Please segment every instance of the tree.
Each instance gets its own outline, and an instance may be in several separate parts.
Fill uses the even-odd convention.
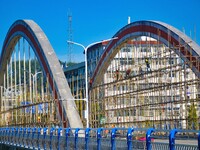
[[[74,62],[67,62],[67,66],[72,66],[78,63]]]
[[[198,129],[198,119],[196,107],[194,103],[189,107],[188,114],[188,128],[191,129]]]
[[[144,124],[146,128],[154,127],[153,126],[153,122],[150,120],[145,120]]]

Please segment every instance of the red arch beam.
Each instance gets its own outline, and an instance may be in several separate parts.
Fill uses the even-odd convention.
[[[110,43],[104,52],[93,74],[92,79],[93,83],[95,83],[96,76],[97,76],[100,71],[103,61],[108,57],[107,54],[109,54],[111,50],[119,41],[125,37],[125,36],[130,35],[133,33],[140,33],[139,36],[146,35],[143,33],[148,33],[156,35],[164,39],[170,43],[172,45],[177,46],[182,44],[176,39],[171,35],[173,34],[168,34],[166,31],[169,31],[179,37],[181,37],[169,29],[165,27],[161,24],[149,21],[140,21],[142,22],[136,22],[131,24],[133,25],[129,25],[121,29],[114,37],[118,37],[118,39],[116,40],[111,41]],[[200,69],[199,64],[199,56],[195,56],[190,52],[193,52],[195,50],[191,51],[187,49],[183,46],[180,47],[180,52],[189,62],[193,66],[197,69],[199,75]],[[160,29],[164,27],[165,31]],[[161,28],[155,27],[155,26],[159,26]],[[156,24],[154,26],[152,24]],[[173,28],[176,30],[178,29]],[[149,24],[151,25],[146,25]],[[189,43],[184,43],[187,44]]]

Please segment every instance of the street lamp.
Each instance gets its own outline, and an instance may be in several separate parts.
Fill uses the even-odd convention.
[[[94,45],[102,43],[113,40],[118,39],[118,37],[113,37],[115,38],[112,38],[105,40],[100,41],[92,43],[87,46],[85,46],[82,44],[71,41],[66,41],[69,43],[74,44],[80,46],[84,49],[85,53],[85,76],[86,92],[86,99],[85,97],[86,103],[86,113],[87,125],[86,125],[88,129],[89,125],[89,112],[88,107],[89,109],[88,102],[88,76],[87,61],[87,52],[88,48]]]
[[[37,96],[37,89],[36,90],[35,92],[35,86],[37,88],[37,77],[38,74],[42,73],[42,71],[37,72],[34,74],[28,71],[24,70],[25,72],[29,73],[32,77],[33,81],[33,93],[35,94],[36,91],[36,96]],[[35,85],[34,83],[35,81],[36,83]],[[36,98],[37,98],[37,97],[36,97]]]
[[[33,98],[32,100],[31,95],[30,93],[30,100],[33,105],[33,99],[35,98],[35,96],[37,101],[37,75],[43,72],[41,71],[39,71],[34,74],[28,71],[24,70],[24,71],[28,73],[32,76],[33,84]],[[33,116],[33,109],[31,109],[31,112]],[[30,86],[31,84],[31,79],[30,81]],[[31,91],[31,86],[30,89]],[[35,119],[36,121],[36,118]]]
[[[34,74],[28,71],[24,70],[26,72],[30,74],[31,74],[31,75],[34,81],[34,79],[36,79],[38,74],[42,73],[42,71],[37,72]]]

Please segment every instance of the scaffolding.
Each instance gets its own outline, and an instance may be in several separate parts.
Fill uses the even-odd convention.
[[[110,64],[106,71],[102,76],[103,77],[101,83],[94,87],[90,91],[90,123],[91,127],[114,127],[112,126],[121,127],[150,127],[150,126],[162,128],[171,128],[173,127],[187,129],[192,125],[193,128],[197,129],[199,125],[194,123],[199,123],[200,89],[200,80],[191,69],[191,64],[195,64],[200,62],[192,62],[188,63],[183,60],[177,55],[177,51],[181,52],[181,46],[176,46],[170,47],[170,45],[165,45],[158,40],[146,36],[126,40],[127,41],[120,45],[114,50],[118,52]],[[189,109],[194,103],[198,119],[196,122],[195,121],[196,117],[192,121],[188,121]],[[191,57],[188,52],[187,58]]]

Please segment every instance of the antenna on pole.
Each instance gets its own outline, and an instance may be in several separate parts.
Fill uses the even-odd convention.
[[[185,35],[185,28],[183,26],[182,30]]]
[[[196,23],[194,26],[194,40],[196,43]]]
[[[128,16],[128,24],[130,24],[131,20],[130,16]]]
[[[72,32],[72,15],[69,9],[68,11],[68,40],[70,41],[74,40],[72,38],[73,33]],[[72,52],[73,46],[72,48],[72,43],[68,43],[68,62],[72,62]]]

